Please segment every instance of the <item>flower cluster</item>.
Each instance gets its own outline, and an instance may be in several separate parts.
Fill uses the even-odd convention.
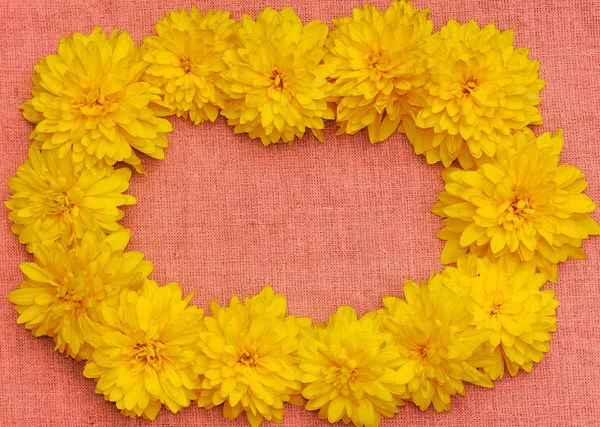
[[[176,413],[196,399],[199,380],[194,368],[195,348],[199,332],[202,328],[202,310],[188,304],[194,294],[182,299],[182,292],[178,284],[174,283],[161,287],[154,281],[146,280],[139,291],[122,289],[115,304],[104,306],[99,315],[99,324],[88,328],[86,337],[94,349],[85,366],[84,377],[96,379],[96,393],[104,395],[106,400],[114,402],[124,416],[143,416],[153,420],[164,404],[171,412]]]
[[[307,400],[306,409],[311,410],[318,410],[318,417],[334,423],[342,419],[346,424],[352,422],[357,426],[369,426],[378,425],[382,416],[391,417],[398,412],[397,407],[403,404],[403,387],[396,383],[396,371],[400,364],[398,349],[390,342],[382,331],[375,316],[365,316],[358,319],[352,307],[341,307],[327,322],[312,331],[307,331],[301,341],[298,353],[300,368],[303,373],[301,380],[306,385],[302,393]]]
[[[175,114],[179,117],[190,118],[196,125],[210,119],[213,123],[224,106],[225,96],[216,86],[220,73],[227,68],[223,56],[225,51],[236,46],[237,22],[230,18],[228,13],[210,11],[203,16],[194,6],[188,14],[185,10],[168,14],[156,24],[157,35],[144,38],[144,60],[150,64],[142,78],[160,89],[161,101],[155,101],[156,105],[164,109],[164,114]]]
[[[522,132],[513,136],[511,141],[492,162],[483,164],[475,170],[467,171],[455,168],[448,168],[441,172],[447,189],[439,195],[439,202],[433,206],[432,211],[443,219],[444,227],[437,236],[446,241],[441,257],[443,264],[456,262],[460,254],[471,253],[496,259],[513,257],[522,262],[531,262],[552,282],[557,282],[557,264],[570,258],[583,259],[586,255],[580,250],[583,240],[592,235],[600,235],[600,226],[589,214],[597,208],[591,198],[582,193],[587,185],[582,172],[576,167],[569,165],[559,165],[559,156],[562,146],[562,136],[545,134],[538,138],[530,132]]]
[[[243,17],[239,31],[239,48],[226,51],[223,59],[227,65],[219,85],[230,101],[226,103],[222,113],[237,133],[246,133],[252,138],[260,138],[264,145],[281,142],[290,143],[297,137],[302,137],[308,128],[319,140],[323,140],[324,119],[333,119],[334,115],[327,101],[329,94],[329,68],[322,62],[327,52],[325,44],[328,33],[327,25],[319,21],[312,21],[305,26],[289,6],[278,12],[267,6],[259,15],[256,21],[247,15]]]
[[[494,364],[483,367],[493,380],[503,377],[505,366],[513,377],[521,369],[529,372],[535,363],[540,362],[544,353],[549,351],[550,333],[555,331],[555,312],[559,303],[554,297],[554,291],[540,289],[546,282],[544,275],[535,272],[535,266],[531,263],[518,263],[513,259],[503,259],[496,263],[491,262],[488,258],[479,258],[473,255],[459,257],[457,267],[447,267],[442,274],[442,281],[450,290],[465,297],[468,312],[473,315],[471,325],[480,331],[487,331],[490,337],[483,343],[493,354]]]
[[[29,150],[29,157],[17,170],[16,176],[9,178],[8,182],[12,197],[5,203],[10,211],[9,218],[13,223],[12,230],[19,238],[20,243],[25,244],[29,252],[33,252],[35,246],[41,244],[47,245],[59,241],[68,246],[73,246],[87,231],[103,233],[115,232],[121,228],[117,222],[124,216],[119,206],[136,204],[136,198],[122,193],[128,189],[131,172],[128,168],[114,169],[111,165],[78,171],[70,157],[61,160],[57,150],[38,150],[32,146]]]
[[[165,15],[139,50],[129,35],[115,30],[108,37],[97,27],[89,36],[77,33],[60,41],[57,54],[42,59],[34,68],[32,99],[21,105],[25,118],[35,124],[27,159],[8,182],[12,197],[6,202],[13,231],[34,259],[20,265],[25,280],[8,296],[18,314],[17,321],[37,336],[49,336],[60,353],[85,362],[84,375],[96,382],[96,392],[115,405],[124,416],[155,419],[163,407],[174,414],[194,403],[207,410],[221,405],[224,417],[233,420],[243,414],[252,427],[258,427],[263,421],[284,422],[284,403],[302,405],[330,423],[352,423],[357,427],[378,427],[382,417],[393,417],[407,401],[424,410],[449,411],[452,396],[465,394],[465,382],[489,388],[507,372],[529,371],[548,353],[558,305],[554,291],[543,289],[547,281],[557,282],[557,265],[570,258],[583,259],[582,241],[600,233],[600,227],[590,214],[597,206],[584,192],[587,184],[579,168],[559,163],[563,142],[562,131],[537,137],[527,126],[541,123],[539,63],[528,58],[528,50],[513,47],[513,32],[452,21],[435,33],[427,10],[417,10],[404,0],[394,0],[385,12],[368,5],[334,21],[332,32],[320,20],[303,24],[292,8],[264,9],[255,20],[246,14],[239,23],[224,12],[176,11]],[[176,115],[198,123],[216,120],[221,113],[237,133],[245,133],[265,144],[290,143],[310,130],[322,142],[325,120],[336,120],[339,134],[355,134],[365,128],[372,143],[381,142],[399,130],[429,163],[442,162],[445,190],[431,210],[444,221],[438,237],[446,241],[440,260],[448,266],[422,283],[405,282],[404,297],[385,296],[382,308],[358,317],[352,307],[342,307],[322,324],[287,314],[287,299],[269,287],[243,301],[234,296],[227,307],[210,302],[210,315],[192,304],[175,282],[162,287],[149,278],[154,266],[139,252],[125,252],[131,234],[118,223],[125,216],[120,207],[137,203],[127,192],[132,170],[114,165],[121,161],[146,174],[136,151],[162,160],[172,126],[163,116]]]
[[[168,143],[166,134],[172,130],[172,125],[168,120],[157,117],[151,103],[159,99],[159,89],[139,79],[149,65],[143,60],[130,35],[116,30],[107,38],[101,28],[96,27],[89,36],[78,33],[61,40],[57,55],[50,55],[42,59],[35,67],[33,98],[22,105],[25,118],[37,125],[31,136],[36,147],[57,152],[60,159],[71,157],[76,169],[91,169],[96,165],[113,165],[117,162],[122,161],[134,166],[138,172],[145,173],[140,161],[133,149],[154,158],[162,159]]]
[[[228,307],[221,307],[213,300],[210,305],[211,316],[204,318],[205,330],[200,333],[196,372],[204,378],[199,388],[198,406],[208,409],[223,404],[223,413],[226,419],[235,420],[243,411],[251,427],[258,427],[263,420],[283,422],[283,403],[287,402],[302,405],[301,392],[302,386],[296,353],[298,348],[301,329],[310,326],[311,320],[307,318],[298,319],[293,316],[286,316],[287,304],[285,297],[274,293],[271,287],[266,287],[262,292],[242,303],[237,297],[232,299]]]
[[[153,265],[143,259],[145,254],[138,252],[123,252],[130,238],[129,230],[112,233],[104,238],[98,233],[87,231],[78,244],[72,247],[60,243],[49,246],[36,246],[34,262],[25,262],[20,265],[25,278],[19,288],[9,294],[9,300],[14,304],[19,316],[16,323],[23,324],[36,336],[46,335],[54,338],[56,349],[78,359],[88,359],[91,348],[83,332],[98,322],[103,306],[114,303],[122,289],[137,291],[153,269]]]
[[[541,102],[539,94],[545,83],[538,78],[539,63],[528,58],[528,50],[513,48],[513,31],[500,32],[493,23],[481,29],[473,20],[462,26],[455,21],[451,21],[436,34],[426,46],[430,56],[427,81],[419,91],[421,101],[413,107],[413,120],[404,121],[404,129],[417,154],[425,154],[428,164],[440,162],[448,168],[456,158],[464,169],[471,169],[477,159],[487,159],[494,156],[497,146],[504,144],[514,131],[523,129],[529,125],[542,124],[542,118],[536,106]]]
[[[487,336],[485,331],[480,331],[470,326],[472,315],[466,310],[465,300],[444,285],[440,275],[433,275],[428,283],[418,284],[408,280],[404,286],[405,300],[389,296],[384,299],[385,312],[381,327],[391,334],[393,342],[398,346],[400,367],[396,375],[396,383],[404,386],[403,393],[422,410],[427,409],[432,403],[439,412],[450,410],[450,396],[457,394],[465,395],[463,382],[469,382],[485,387],[491,387],[492,383],[488,377],[478,370],[490,363],[489,352],[483,347],[482,342]]]
[[[335,26],[329,41],[329,52],[324,61],[330,67],[333,84],[331,95],[337,106],[336,120],[339,126],[339,133],[354,134],[367,127],[371,143],[384,141],[397,130],[403,119],[411,113],[411,105],[417,102],[415,98],[416,90],[425,84],[427,77],[427,53],[426,46],[432,33],[433,23],[427,17],[428,11],[414,10],[409,2],[394,1],[385,13],[367,4],[363,9],[354,8],[352,18],[346,17],[333,21]]]

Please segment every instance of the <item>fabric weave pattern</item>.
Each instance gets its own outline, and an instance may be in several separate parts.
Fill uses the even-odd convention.
[[[439,165],[431,166],[415,155],[408,141],[398,133],[383,144],[371,145],[365,130],[354,136],[336,136],[333,122],[326,125],[324,145],[309,135],[291,145],[265,146],[242,135],[235,135],[220,117],[216,124],[206,123],[197,127],[187,120],[175,119],[165,162],[143,158],[149,178],[133,174],[130,191],[139,203],[126,208],[124,225],[133,229],[129,251],[144,251],[156,267],[152,277],[162,284],[177,280],[185,292],[195,289],[194,304],[207,308],[211,296],[223,305],[234,295],[249,296],[268,284],[287,296],[290,313],[324,320],[342,304],[353,305],[359,315],[381,306],[382,295],[401,296],[404,279],[425,280],[433,269],[440,270],[439,257],[443,243],[434,237],[443,224],[429,211],[443,187]],[[538,426],[586,426],[600,424],[600,239],[593,238],[583,244],[588,261],[570,261],[560,266],[558,284],[545,286],[556,290],[559,301],[557,331],[553,336],[550,354],[530,373],[498,381],[493,390],[468,386],[466,397],[454,398],[450,413],[420,412],[412,403],[402,408],[394,419],[382,421],[382,426]],[[590,183],[586,193],[600,204],[600,159],[597,146],[600,135],[600,0],[517,0],[415,0],[415,8],[430,8],[436,31],[450,19],[466,22],[471,17],[483,25],[494,21],[501,30],[515,28],[515,46],[531,48],[531,58],[541,61],[540,77],[547,81],[541,108],[545,123],[536,133],[564,128],[565,142],[561,161],[580,167]],[[154,32],[153,25],[168,11],[195,4],[189,0],[3,0],[0,4],[0,133],[3,150],[0,160],[0,198],[9,199],[7,180],[27,157],[28,135],[34,127],[22,117],[18,106],[30,97],[32,68],[41,57],[56,52],[59,37],[78,31],[88,33],[98,24],[108,31],[116,27],[131,33],[137,43]],[[149,421],[123,419],[115,408],[93,392],[95,384],[82,376],[83,365],[54,352],[51,339],[36,339],[15,321],[17,316],[6,296],[22,279],[18,264],[31,258],[11,232],[6,208],[0,218],[0,261],[0,426],[150,426]],[[198,3],[202,12],[212,8],[227,10],[238,20],[245,12],[255,17],[262,8],[292,5],[304,22],[350,15],[352,7],[363,3],[344,0],[210,0]],[[244,426],[245,420],[225,421],[219,409],[205,411],[193,405],[176,416],[163,412],[152,426]],[[313,413],[287,405],[285,426],[327,426]],[[385,9],[388,0],[374,0],[372,4]],[[599,211],[591,215],[599,221]]]

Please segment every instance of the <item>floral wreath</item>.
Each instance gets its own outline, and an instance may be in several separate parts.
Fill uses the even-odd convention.
[[[235,419],[243,412],[253,427],[265,420],[283,423],[284,403],[303,405],[331,423],[341,421],[358,426],[378,426],[382,416],[391,417],[408,401],[425,410],[449,411],[451,396],[465,394],[464,382],[489,387],[507,371],[513,376],[521,370],[529,372],[549,349],[550,332],[555,331],[557,299],[543,284],[557,281],[557,264],[570,258],[583,259],[582,240],[600,233],[600,225],[589,215],[596,206],[583,192],[587,184],[578,167],[558,164],[563,142],[562,131],[537,137],[527,126],[541,124],[539,63],[528,58],[529,50],[513,47],[513,32],[452,21],[435,33],[427,10],[414,10],[409,2],[395,0],[385,12],[368,5],[353,10],[352,16],[333,20],[333,30],[319,20],[303,25],[292,9],[264,9],[255,20],[246,14],[239,23],[223,12],[176,11],[166,15],[138,49],[129,35],[116,29],[108,36],[98,27],[89,36],[77,33],[60,41],[57,54],[42,58],[34,69],[32,98],[21,106],[25,118],[35,124],[27,159],[9,181],[12,197],[6,202],[13,231],[35,259],[21,264],[24,280],[8,297],[19,314],[17,321],[37,336],[52,336],[57,350],[85,363],[84,376],[96,380],[96,392],[115,404],[124,416],[155,419],[162,407],[175,413],[195,402],[204,409],[222,406],[225,419]],[[336,120],[339,134],[355,134],[365,128],[373,144],[401,131],[429,164],[442,163],[445,189],[431,210],[444,221],[438,237],[446,241],[440,260],[451,265],[422,284],[406,281],[403,299],[385,296],[382,308],[358,318],[352,307],[340,307],[324,324],[286,314],[286,298],[268,287],[249,299],[232,298],[228,307],[210,301],[210,315],[192,305],[175,282],[162,287],[148,278],[154,267],[140,252],[125,251],[131,233],[118,224],[124,214],[118,207],[137,203],[134,197],[126,194],[132,170],[114,165],[123,162],[146,175],[138,152],[163,160],[171,124],[164,116],[177,115],[198,123],[215,120],[220,113],[236,131],[265,144],[291,143],[309,130],[322,142],[324,120]]]

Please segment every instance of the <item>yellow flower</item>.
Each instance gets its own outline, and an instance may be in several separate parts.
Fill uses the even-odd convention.
[[[237,133],[248,133],[251,138],[260,138],[264,145],[281,142],[291,143],[295,137],[301,138],[308,127],[321,142],[323,138],[324,119],[333,119],[333,114],[326,101],[329,89],[327,67],[321,63],[327,51],[324,45],[328,32],[327,26],[319,21],[312,21],[304,26],[291,8],[285,6],[280,13],[267,6],[259,15],[255,22],[249,15],[244,15],[239,31],[241,47],[227,50],[223,59],[229,68],[221,73],[222,79],[218,84],[230,99],[221,112]]]
[[[583,173],[576,167],[568,165],[558,165],[562,138],[559,132],[554,138],[547,134],[537,139],[530,133],[520,133],[493,163],[485,164],[475,171],[465,171],[453,168],[445,169],[442,174],[447,189],[438,196],[439,200],[432,209],[434,213],[444,219],[444,228],[438,233],[438,237],[447,241],[441,255],[441,260],[444,264],[456,262],[459,254],[469,252],[495,259],[508,255],[513,256],[522,261],[533,261],[541,272],[554,283],[557,279],[557,264],[571,258],[582,259],[586,257],[580,249],[583,240],[592,235],[600,235],[600,225],[589,215],[596,207],[592,200],[581,192],[587,187]]]
[[[427,18],[429,11],[413,9],[410,2],[395,0],[385,12],[365,3],[364,9],[354,8],[353,16],[333,20],[335,27],[330,36],[330,50],[324,61],[331,69],[330,77],[333,81],[332,97],[337,101],[337,122],[340,127],[338,133],[354,134],[367,126],[371,143],[383,141],[398,129],[404,115],[409,115],[412,91],[425,83],[427,66],[426,40],[432,31],[432,21]]]
[[[70,158],[60,159],[57,150],[38,150],[30,146],[28,160],[17,169],[16,176],[9,178],[8,182],[12,196],[5,204],[10,209],[9,218],[13,223],[12,230],[18,236],[21,243],[26,245],[31,253],[35,244],[40,243],[47,244],[60,239],[66,245],[72,245],[75,239],[81,239],[86,231],[99,231],[112,232],[121,229],[117,222],[124,217],[118,206],[136,204],[134,196],[122,194],[129,186],[131,172],[128,168],[113,169],[110,165],[77,172]]]
[[[190,118],[196,125],[208,120],[214,122],[224,102],[222,92],[215,87],[215,82],[219,77],[219,73],[226,68],[222,55],[226,49],[234,48],[237,35],[237,22],[230,18],[230,13],[211,10],[204,15],[194,6],[188,14],[183,8],[180,12],[174,11],[166,16],[155,25],[157,35],[144,38],[144,58],[150,65],[146,70],[143,78],[161,90],[162,101],[158,103],[167,109],[168,113],[176,113],[178,117]]]
[[[100,314],[100,324],[87,333],[95,349],[84,370],[84,377],[96,379],[96,393],[104,395],[107,401],[115,402],[123,415],[131,417],[142,416],[154,421],[164,403],[169,411],[176,413],[188,406],[197,396],[196,390],[199,386],[199,380],[192,367],[197,353],[196,344],[201,327],[203,311],[195,306],[187,306],[194,293],[182,299],[182,291],[178,284],[173,283],[160,287],[153,281],[147,279],[139,291],[122,290],[117,303],[103,309]]]
[[[502,160],[506,160],[507,156],[515,154],[518,150],[522,150],[528,145],[533,144],[537,145],[539,149],[550,148],[553,155],[559,155],[562,150],[564,141],[562,130],[558,129],[554,134],[547,132],[538,137],[534,133],[529,127],[512,132],[511,138],[504,139],[502,143],[496,146],[496,151],[494,157],[484,156],[478,159],[473,158],[474,164],[474,169],[481,168],[484,164],[493,163]]]
[[[87,359],[91,353],[91,348],[84,335],[85,328],[98,321],[98,317],[103,305],[112,303],[123,288],[136,289],[142,285],[143,281],[153,270],[153,266],[150,262],[143,260],[145,254],[138,252],[123,252],[130,238],[129,230],[123,230],[104,237],[97,233],[87,232],[74,248],[70,249],[58,242],[48,246],[36,246],[34,262],[21,262],[21,269],[25,277],[18,290],[12,291],[9,295],[9,299],[15,306],[16,310],[20,315],[16,323],[23,324],[36,336],[49,336],[54,338],[57,350],[77,359]]]
[[[486,387],[493,387],[490,379],[477,369],[492,365],[493,360],[483,345],[487,338],[487,331],[479,331],[470,326],[473,317],[466,311],[464,299],[450,291],[442,282],[442,278],[439,274],[431,277],[428,283],[424,283],[420,286],[411,281],[407,281],[404,286],[406,301],[392,297],[383,298],[388,315],[383,324],[383,330],[389,332],[394,337],[398,350],[401,365],[396,374],[395,383],[405,387],[406,398],[410,400],[422,410],[426,409],[433,403],[435,409],[440,412],[449,410],[451,395],[465,395],[463,382],[469,382]]]
[[[283,402],[302,405],[300,375],[296,354],[301,327],[310,327],[310,319],[297,319],[292,316],[285,316],[287,303],[283,295],[275,295],[271,287],[266,287],[260,294],[242,302],[235,296],[228,307],[221,307],[213,300],[210,305],[211,316],[204,319],[206,330],[200,333],[200,355],[197,360],[196,372],[203,376],[198,399],[198,406],[208,409],[224,403],[223,412],[226,419],[234,420],[244,411],[251,426],[258,427],[263,420],[283,422]]]
[[[403,390],[395,384],[396,370],[398,366],[398,351],[378,329],[378,325],[373,316],[367,315],[358,320],[353,308],[345,306],[330,316],[329,322],[305,334],[301,341],[298,353],[300,368],[303,372],[301,380],[305,385],[302,395],[308,400],[306,410],[319,410],[318,417],[333,423],[343,420],[346,424],[353,422],[356,427],[378,427],[382,416],[391,417],[398,412],[398,406],[404,403],[395,395]]]
[[[119,161],[123,161],[135,167],[138,172],[145,173],[140,161],[133,148],[153,158],[164,159],[164,149],[168,144],[166,133],[173,129],[167,120],[157,117],[149,105],[153,101],[160,99],[159,90],[148,83],[139,81],[148,64],[143,61],[129,34],[114,30],[107,39],[101,28],[96,27],[89,36],[77,33],[68,38],[61,39],[57,54],[45,57],[35,66],[33,98],[22,105],[26,119],[37,125],[31,137],[36,147],[46,149],[58,148],[60,158],[70,155],[78,169],[89,169],[98,163],[112,165]]]
[[[524,150],[529,145],[535,145],[540,149],[550,149],[551,155],[560,155],[564,145],[564,141],[562,129],[558,129],[554,134],[547,132],[537,137],[530,128],[526,128],[514,132],[511,138],[506,139],[503,144],[497,146],[496,153],[493,159],[487,159],[487,161],[480,161],[484,158],[476,160],[476,164],[478,168],[487,163],[492,163],[495,161],[506,160],[508,156],[513,155],[520,151]]]
[[[485,258],[480,259],[473,255],[459,257],[457,267],[446,267],[442,273],[445,286],[467,297],[467,310],[473,314],[472,324],[479,330],[490,331],[488,346],[493,350],[496,361],[492,369],[485,370],[494,379],[502,378],[505,364],[512,376],[516,375],[520,369],[530,372],[534,364],[541,361],[545,353],[549,351],[550,333],[555,331],[556,318],[555,313],[559,303],[554,297],[554,291],[540,289],[547,282],[544,274],[536,274],[534,264],[503,258],[496,264]]]
[[[462,25],[452,20],[428,43],[430,56],[429,65],[430,77],[420,93],[422,101],[421,107],[413,111],[414,122],[407,120],[403,122],[403,127],[417,154],[425,154],[428,163],[442,162],[447,167],[457,158],[464,169],[474,168],[474,159],[494,156],[497,145],[502,144],[515,130],[522,129],[531,124],[542,124],[542,118],[537,106],[541,101],[539,94],[546,83],[538,78],[539,62],[528,59],[529,50],[513,48],[514,31],[510,30],[501,33],[493,23],[481,29],[474,20]]]

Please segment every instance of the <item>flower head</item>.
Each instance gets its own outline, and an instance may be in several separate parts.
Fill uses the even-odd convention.
[[[502,378],[505,364],[512,376],[516,375],[521,368],[529,373],[534,364],[541,361],[545,352],[549,351],[550,333],[555,331],[556,318],[555,313],[559,303],[554,297],[554,291],[540,289],[546,282],[545,275],[536,273],[534,263],[521,263],[514,259],[501,258],[496,265],[486,258],[478,258],[473,255],[459,257],[457,267],[446,267],[442,273],[444,284],[453,291],[465,295],[467,299],[466,309],[473,315],[472,324],[479,330],[489,331],[488,345],[493,352],[496,362],[491,369],[485,369],[492,379]]]
[[[242,302],[237,298],[233,298],[228,307],[221,307],[214,301],[210,301],[211,316],[205,318],[205,331],[200,333],[199,349],[200,355],[197,360],[196,372],[203,376],[197,405],[208,409],[224,403],[223,412],[226,419],[234,420],[244,411],[251,426],[258,427],[263,420],[283,422],[283,402],[302,404],[300,376],[296,354],[301,327],[310,327],[310,319],[297,319],[292,316],[286,316],[286,300],[282,295],[274,294],[271,287],[266,287],[260,294]]]
[[[99,315],[104,305],[112,303],[122,289],[138,289],[153,269],[153,265],[143,259],[145,254],[138,252],[123,252],[130,238],[128,229],[104,237],[98,233],[87,232],[76,246],[70,249],[61,243],[55,243],[49,246],[36,246],[34,262],[21,263],[21,269],[25,277],[19,288],[9,294],[9,300],[15,305],[15,309],[20,315],[16,323],[23,324],[36,336],[49,336],[54,338],[57,350],[77,359],[87,359],[91,353],[91,348],[84,335],[84,330],[99,321]]]
[[[89,36],[77,33],[68,38],[61,39],[57,54],[45,57],[35,66],[33,98],[22,105],[26,119],[37,125],[31,137],[37,147],[45,150],[57,148],[61,159],[68,155],[72,157],[77,169],[89,169],[98,163],[112,165],[119,161],[123,161],[134,166],[139,172],[143,173],[141,162],[133,148],[153,158],[162,159],[168,143],[166,133],[172,130],[171,124],[166,120],[156,116],[150,105],[152,101],[159,100],[159,90],[148,83],[139,81],[148,64],[143,61],[129,34],[115,30],[107,38],[101,28],[96,27]]]
[[[192,293],[182,300],[182,291],[178,284],[173,283],[160,287],[154,281],[146,280],[140,291],[122,290],[117,303],[104,308],[100,313],[100,324],[89,330],[87,335],[95,349],[84,369],[84,377],[96,379],[96,393],[104,395],[106,400],[114,402],[122,414],[130,417],[141,416],[154,421],[163,404],[173,413],[177,413],[197,397],[196,390],[199,386],[198,376],[194,373],[193,366],[196,355],[196,344],[201,327],[203,311],[194,306],[188,306]]]
[[[439,200],[432,209],[434,213],[444,219],[444,227],[437,236],[447,241],[441,255],[442,263],[455,263],[459,254],[471,252],[494,259],[504,256],[513,256],[522,261],[531,261],[552,281],[557,281],[557,264],[571,258],[581,259],[586,257],[580,249],[583,240],[592,235],[600,235],[600,225],[589,215],[596,207],[592,200],[582,193],[587,185],[583,174],[578,168],[568,165],[558,165],[562,139],[560,134],[554,137],[547,134],[537,139],[531,133],[521,133],[503,151],[500,157],[474,171],[467,171],[451,168],[444,170],[442,174],[447,189],[438,196]]]
[[[315,20],[304,26],[291,7],[284,7],[280,13],[267,6],[259,15],[255,22],[249,15],[244,15],[239,31],[241,47],[225,51],[224,60],[228,68],[220,74],[222,78],[218,85],[232,101],[227,102],[222,112],[237,133],[248,133],[251,138],[260,138],[264,145],[281,142],[291,143],[295,137],[301,138],[307,129],[311,130],[319,140],[323,140],[324,119],[333,119],[333,114],[326,101],[328,94],[328,68],[321,63],[327,51],[324,45],[328,32],[327,25]]]
[[[213,123],[224,104],[224,96],[215,84],[220,72],[226,68],[223,58],[224,51],[234,47],[237,36],[237,22],[230,18],[230,13],[211,10],[204,15],[194,6],[189,13],[184,10],[170,12],[154,26],[158,35],[145,37],[143,59],[150,64],[142,78],[160,89],[162,99],[159,103],[170,113],[176,113],[178,117],[190,118],[196,125],[210,119]]]
[[[10,209],[9,218],[13,223],[12,230],[18,236],[21,243],[26,245],[31,253],[35,244],[40,243],[47,244],[59,239],[66,245],[72,245],[76,239],[81,239],[86,231],[101,232],[113,232],[121,228],[117,222],[123,218],[123,212],[117,208],[123,205],[131,205],[136,203],[136,198],[122,193],[128,189],[131,172],[128,168],[115,169],[111,166],[97,167],[90,170],[76,171],[73,163],[70,158],[60,159],[57,150],[38,150],[30,146],[28,159],[17,170],[16,176],[9,178],[9,185],[12,196],[5,204]]]
[[[367,126],[371,143],[383,141],[398,129],[404,115],[409,115],[412,92],[425,83],[427,66],[427,54],[425,44],[432,31],[432,21],[427,18],[429,11],[413,9],[410,2],[395,0],[385,12],[366,4],[363,9],[355,8],[352,16],[333,20],[335,27],[330,36],[330,50],[324,61],[331,69],[330,77],[333,81],[332,97],[337,101],[337,122],[340,127],[338,133],[354,134]]]
[[[397,396],[403,389],[395,384],[396,370],[398,366],[398,350],[386,339],[386,335],[381,332],[373,316],[365,316],[358,320],[352,307],[342,307],[331,316],[328,323],[305,334],[301,341],[298,355],[303,375],[300,380],[306,385],[302,394],[308,401],[306,406],[307,410],[319,410],[318,417],[333,423],[343,420],[346,424],[352,421],[356,427],[375,427],[380,424],[381,416],[392,417],[403,403]]]
[[[497,145],[501,144],[516,130],[522,129],[531,124],[542,124],[542,118],[537,106],[541,101],[539,94],[546,83],[538,78],[539,62],[528,59],[529,50],[513,48],[514,31],[510,30],[501,33],[493,23],[481,29],[473,20],[463,26],[452,20],[428,43],[430,56],[428,80],[420,94],[422,105],[413,111],[414,122],[407,120],[403,123],[403,127],[417,154],[424,154],[429,164],[441,161],[447,167],[457,158],[464,169],[474,168],[474,160],[494,156]]]
[[[483,344],[487,338],[487,331],[479,331],[471,326],[472,316],[466,311],[464,298],[452,292],[444,285],[440,274],[431,277],[428,283],[420,285],[408,280],[404,286],[405,301],[398,298],[390,297],[383,298],[387,316],[383,323],[383,330],[391,334],[398,348],[400,363],[395,379],[396,384],[404,386],[405,395],[423,411],[433,403],[435,409],[440,412],[449,410],[451,395],[465,395],[463,382],[469,382],[486,387],[492,387],[490,379],[477,369],[492,365],[493,361]]]

